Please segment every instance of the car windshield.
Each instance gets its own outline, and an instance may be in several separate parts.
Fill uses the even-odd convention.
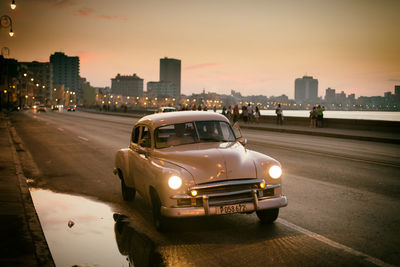
[[[235,137],[233,132],[230,126],[227,122],[221,121],[197,121],[193,122],[189,122],[162,126],[156,129],[155,134],[156,148],[164,148],[172,146],[182,145],[186,144],[202,142],[230,142],[235,141]]]

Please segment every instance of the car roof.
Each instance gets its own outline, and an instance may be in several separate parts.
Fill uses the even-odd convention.
[[[224,116],[218,113],[202,111],[178,111],[176,112],[158,113],[142,117],[136,124],[145,124],[152,128],[156,128],[160,126],[179,123],[189,122],[193,121],[212,120],[224,121],[229,123],[229,120]]]

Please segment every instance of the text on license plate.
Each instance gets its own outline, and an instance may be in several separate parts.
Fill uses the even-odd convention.
[[[229,205],[221,206],[217,207],[217,214],[228,214],[235,213],[246,212],[246,205],[244,204],[237,204],[233,205]]]

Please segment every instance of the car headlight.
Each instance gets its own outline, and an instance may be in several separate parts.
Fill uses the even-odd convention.
[[[276,165],[272,166],[269,170],[269,174],[272,178],[277,179],[282,175],[282,170],[279,166]]]
[[[171,176],[168,181],[168,184],[170,188],[175,190],[181,187],[182,183],[182,179],[180,177],[176,176]]]

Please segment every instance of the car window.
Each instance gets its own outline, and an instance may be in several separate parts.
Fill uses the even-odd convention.
[[[136,144],[138,144],[139,139],[140,127],[141,126],[136,126],[132,132],[131,141]]]
[[[186,144],[193,143],[197,140],[194,126],[192,122],[186,122],[188,123],[173,124],[160,127],[156,129],[155,134],[155,138],[156,148],[162,148]]]
[[[139,141],[140,146],[145,147],[151,148],[151,136],[149,128],[147,126],[143,126],[142,129],[142,133],[140,139],[140,143]]]
[[[230,126],[228,123],[221,121],[196,121],[195,123],[196,127],[199,137],[200,141],[233,141],[235,140],[234,135]]]

